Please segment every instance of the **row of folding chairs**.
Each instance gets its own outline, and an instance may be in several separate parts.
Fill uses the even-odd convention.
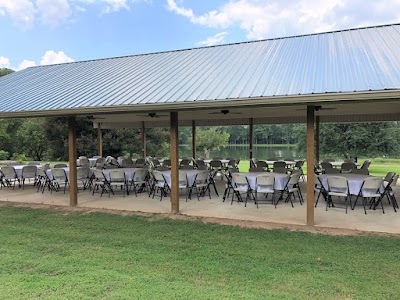
[[[239,202],[244,202],[246,208],[248,200],[253,200],[258,209],[259,203],[271,201],[272,204],[276,207],[279,202],[284,199],[285,203],[290,201],[292,207],[294,207],[293,200],[296,200],[296,195],[300,205],[304,202],[299,183],[299,180],[301,176],[301,172],[296,172],[290,175],[283,189],[278,190],[275,185],[275,175],[271,173],[260,174],[256,176],[255,188],[252,188],[246,175],[238,172],[233,172],[235,173],[225,174],[227,182],[223,197],[223,202],[232,193],[231,205],[235,198]],[[265,195],[264,199],[260,198],[259,195]],[[270,194],[272,196],[270,200],[267,199]],[[245,195],[245,199],[243,201],[243,195]]]
[[[383,198],[386,197],[389,203],[393,208],[396,213],[399,206],[392,187],[396,185],[399,177],[400,176],[393,172],[388,172],[385,178],[375,177],[369,177],[364,179],[359,191],[355,194],[350,192],[348,180],[342,176],[327,176],[328,186],[324,187],[320,177],[318,175],[314,175],[315,186],[314,190],[317,195],[315,206],[316,207],[321,196],[326,200],[326,210],[330,207],[334,207],[333,197],[343,198],[345,203],[346,213],[347,213],[349,205],[352,211],[360,198],[364,211],[366,215],[368,204],[370,209],[376,209],[379,204],[384,214]],[[356,197],[353,203],[352,202],[352,197]]]
[[[197,173],[194,177],[192,183],[190,183],[186,172],[180,170],[178,176],[178,186],[180,191],[184,190],[186,201],[191,198],[191,196],[194,192],[197,196],[198,200],[207,194],[211,200],[211,187],[214,187],[214,191],[218,194],[215,184],[214,178],[215,176],[215,172],[210,172],[207,170],[202,170]],[[150,183],[151,187],[149,196],[152,196],[152,198],[159,194],[161,202],[163,197],[169,195],[171,188],[170,184],[162,172],[163,171],[154,170],[151,172]]]

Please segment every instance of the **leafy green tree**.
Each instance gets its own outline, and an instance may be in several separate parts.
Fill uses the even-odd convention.
[[[24,120],[19,129],[17,134],[20,147],[21,151],[29,157],[35,160],[41,161],[44,157],[48,148],[47,142],[45,138],[45,134],[44,127],[45,119],[39,118],[32,118]]]
[[[3,76],[10,74],[14,72],[14,70],[6,68],[0,68],[0,77]]]
[[[211,150],[218,150],[222,147],[226,145],[229,139],[229,133],[225,132],[222,128],[218,127],[203,128],[199,127],[196,132],[196,144],[197,148],[202,150],[205,158],[208,158]],[[192,137],[190,136],[188,140],[188,144],[192,144]]]
[[[0,144],[1,150],[8,152],[9,155],[8,160],[15,152],[21,152],[19,146],[20,144],[18,132],[20,128],[23,121],[22,119],[0,119]]]
[[[380,123],[354,123],[332,124],[321,124],[320,129],[320,148],[321,156],[355,157],[360,156],[372,157],[377,156],[398,156],[398,150],[400,146],[400,124],[397,122],[384,122]],[[295,134],[298,139],[298,149],[304,151],[306,147],[306,127],[303,125],[297,125],[295,128]]]

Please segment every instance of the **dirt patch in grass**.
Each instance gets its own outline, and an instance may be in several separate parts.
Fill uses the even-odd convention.
[[[168,218],[176,220],[194,220],[209,224],[215,224],[248,228],[273,229],[285,229],[291,231],[301,231],[319,234],[336,235],[367,236],[389,236],[400,237],[400,234],[387,233],[381,232],[360,231],[360,230],[325,227],[289,224],[284,224],[260,221],[240,220],[224,218],[190,216],[182,214],[172,214],[153,213],[137,211],[132,211],[118,210],[99,208],[74,207],[53,205],[33,203],[14,202],[0,201],[0,207],[8,206],[19,207],[27,207],[35,209],[52,209],[62,211],[65,215],[73,212],[88,213],[86,214],[97,212],[114,214],[124,216],[139,216],[157,219]]]

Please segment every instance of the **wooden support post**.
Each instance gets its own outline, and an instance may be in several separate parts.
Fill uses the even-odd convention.
[[[179,175],[178,160],[179,156],[178,139],[178,112],[170,112],[170,132],[171,168],[171,213],[179,213]]]
[[[253,149],[253,137],[254,133],[253,126],[253,118],[250,118],[249,121],[249,151],[250,167],[252,167]]]
[[[196,146],[196,125],[194,120],[192,120],[192,156],[195,160],[197,159]]]
[[[101,123],[98,123],[98,129],[97,127],[98,131],[97,129],[98,137],[97,139],[98,143],[98,156],[102,157],[103,155],[103,143],[102,134]]]
[[[68,128],[68,135],[69,157],[69,179],[70,189],[69,187],[70,195],[70,206],[75,206],[78,204],[77,193],[78,189],[77,188],[77,161],[76,163],[77,158],[76,137],[76,117],[69,117]]]
[[[314,138],[315,140],[314,131],[314,113],[315,109],[313,105],[308,105],[307,108],[307,168],[307,226],[314,226],[314,167]]]
[[[320,116],[316,116],[315,119],[315,159],[318,164],[320,161]]]
[[[142,122],[141,127],[141,131],[142,147],[142,157],[145,158],[146,158],[147,155],[146,150],[146,139],[145,126],[145,122]]]

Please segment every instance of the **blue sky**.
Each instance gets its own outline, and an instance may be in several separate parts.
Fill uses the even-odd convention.
[[[238,0],[76,0],[0,0],[0,66],[19,70],[29,66],[102,58],[204,46],[335,30],[400,22],[400,0]]]

